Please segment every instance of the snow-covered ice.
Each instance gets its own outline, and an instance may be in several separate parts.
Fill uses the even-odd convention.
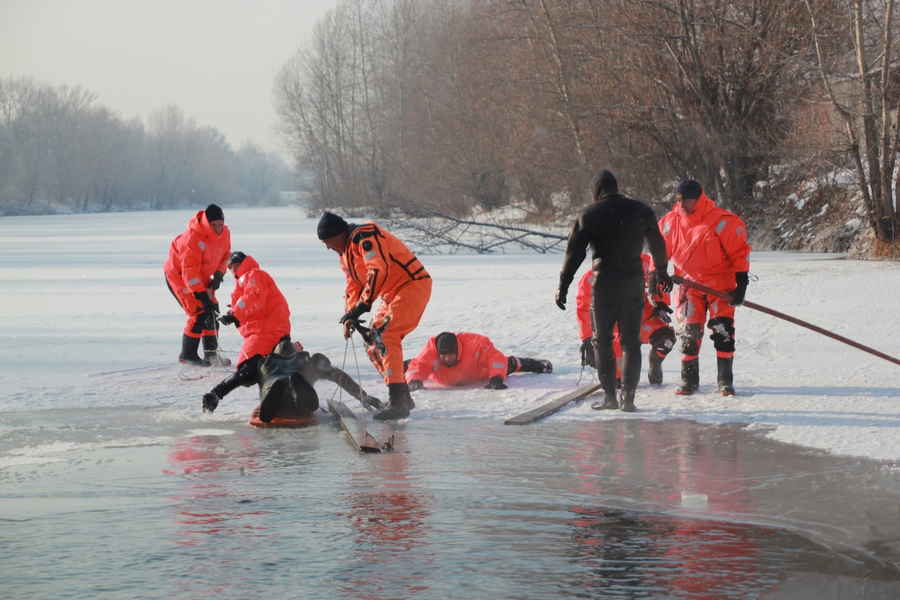
[[[160,419],[195,420],[200,427],[245,420],[255,402],[253,390],[237,390],[213,416],[200,415],[200,396],[221,375],[184,381],[175,362],[184,318],[164,285],[161,267],[171,238],[183,230],[190,211],[0,218],[0,323],[0,434],[13,428],[16,412],[65,408],[101,409],[110,412],[126,406],[169,406]],[[701,354],[701,390],[691,398],[675,396],[680,357],[677,347],[664,364],[665,385],[650,388],[643,373],[635,414],[592,411],[587,402],[550,417],[558,422],[609,419],[689,419],[704,423],[741,423],[777,440],[841,454],[894,461],[900,458],[900,366],[769,315],[742,306],[737,312],[736,397],[724,398],[715,393],[715,359],[711,341],[705,338]],[[502,421],[592,378],[579,364],[574,285],[564,313],[553,302],[562,255],[509,254],[486,256],[421,256],[434,280],[433,296],[420,327],[404,341],[406,356],[416,353],[428,337],[445,330],[483,332],[506,354],[550,359],[556,368],[552,375],[513,375],[506,391],[480,389],[426,390],[415,393],[417,407],[410,420],[458,418]],[[900,263],[848,261],[841,256],[755,252],[751,257],[751,281],[747,299],[807,321],[896,357],[900,355]],[[294,339],[344,365],[345,345],[336,322],[342,311],[343,278],[334,255],[315,238],[315,222],[296,208],[225,209],[234,249],[253,254],[274,277],[291,304]],[[371,392],[384,398],[384,389],[357,342],[344,367]],[[235,356],[241,342],[234,329],[224,328],[221,345]],[[66,451],[62,446],[12,454],[19,461]],[[218,296],[226,302],[234,283],[228,275]]]

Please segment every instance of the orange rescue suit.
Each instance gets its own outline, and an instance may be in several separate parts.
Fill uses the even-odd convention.
[[[576,309],[579,325],[580,339],[582,340],[592,337],[593,331],[591,316],[592,289],[596,273],[588,270],[579,281],[576,299]],[[659,328],[669,326],[666,322],[653,315],[656,302],[662,302],[668,305],[670,301],[669,293],[655,293],[651,295],[645,284],[645,291],[640,333],[640,343],[649,343],[650,335]],[[650,254],[643,253],[641,257],[646,282],[650,273],[654,268]],[[621,356],[621,352],[617,327],[614,332],[614,348],[616,348],[616,357]]]
[[[207,335],[215,335],[215,330],[207,329],[198,330],[196,323],[197,317],[204,312],[202,303],[193,296],[195,292],[208,291],[215,302],[214,292],[208,289],[209,282],[215,272],[225,273],[231,249],[229,228],[225,225],[222,234],[216,234],[209,223],[204,210],[200,210],[188,223],[186,230],[172,240],[164,267],[166,280],[188,317],[184,334],[191,337],[199,337]]]
[[[231,297],[231,311],[240,324],[238,330],[244,341],[237,361],[238,365],[256,355],[269,355],[282,337],[289,335],[291,330],[289,305],[270,275],[261,269],[253,257],[247,255],[234,271],[237,283]]]
[[[748,242],[746,226],[740,217],[729,211],[716,206],[705,193],[701,193],[692,214],[685,213],[679,201],[660,221],[659,226],[666,243],[667,254],[676,274],[717,290],[728,291],[735,289],[735,272],[749,272],[749,256],[751,248]]]
[[[410,361],[406,375],[406,382],[417,380],[424,382],[429,380],[443,386],[457,386],[484,382],[496,376],[506,380],[508,361],[507,356],[496,349],[488,337],[474,333],[463,332],[455,334],[458,342],[457,363],[451,367],[446,366],[440,359],[436,344],[436,336],[429,339],[422,351]]]
[[[372,320],[373,328],[379,328],[389,319],[382,333],[385,351],[381,359],[371,361],[381,372],[387,384],[404,382],[402,340],[409,332],[413,331],[420,321],[431,295],[432,281],[429,274],[413,252],[397,238],[373,222],[367,223],[351,228],[347,245],[340,257],[340,263],[346,279],[345,310],[349,310],[361,303],[371,306],[378,297],[383,301]]]

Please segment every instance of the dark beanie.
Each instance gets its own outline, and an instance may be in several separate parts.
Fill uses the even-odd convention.
[[[205,211],[206,217],[208,222],[212,222],[218,220],[224,220],[224,214],[222,209],[218,205],[214,204],[210,204]]]
[[[677,193],[681,195],[685,199],[694,199],[699,198],[702,192],[702,186],[696,181],[692,179],[687,179],[680,183],[677,189]]]
[[[349,230],[349,225],[342,217],[330,212],[324,212],[318,223],[317,230],[317,235],[320,240],[324,240]]]
[[[450,332],[443,332],[437,335],[434,343],[439,354],[458,354],[458,343],[456,335]]]
[[[228,264],[229,266],[235,264],[240,264],[246,257],[245,253],[238,251],[234,251],[230,256]]]
[[[592,189],[593,197],[596,197],[618,193],[618,187],[616,178],[609,170],[604,170],[594,176],[592,180]]]

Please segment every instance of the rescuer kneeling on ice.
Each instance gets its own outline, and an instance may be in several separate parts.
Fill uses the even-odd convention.
[[[313,384],[320,379],[326,379],[339,385],[367,407],[381,408],[381,402],[365,393],[360,386],[341,370],[332,366],[326,356],[303,351],[301,345],[290,341],[290,311],[286,300],[269,274],[261,269],[254,258],[236,251],[230,257],[228,268],[236,278],[237,284],[231,298],[231,310],[219,320],[224,325],[235,325],[244,340],[238,360],[236,370],[203,396],[202,404],[204,412],[213,412],[223,397],[238,387],[258,384],[260,388],[259,420],[268,422],[275,418],[301,418],[309,416],[320,406]]]

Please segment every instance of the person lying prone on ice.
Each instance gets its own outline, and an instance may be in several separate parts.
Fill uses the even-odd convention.
[[[418,355],[409,361],[406,369],[405,378],[411,390],[422,389],[427,381],[442,386],[457,386],[487,382],[486,389],[506,389],[505,380],[509,374],[517,372],[552,373],[552,364],[547,360],[507,356],[496,349],[490,339],[483,335],[467,332],[454,333],[444,332],[430,338]]]

